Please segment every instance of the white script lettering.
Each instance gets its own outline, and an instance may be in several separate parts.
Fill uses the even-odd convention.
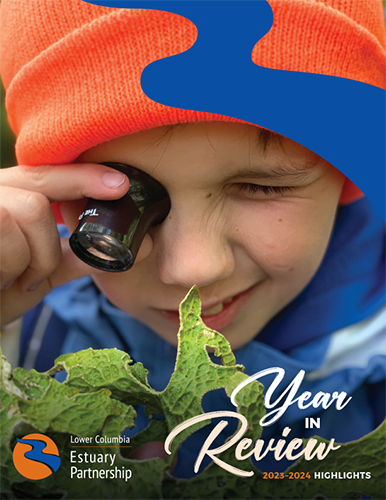
[[[310,460],[315,457],[319,460],[323,460],[330,451],[340,449],[340,445],[334,446],[335,440],[331,440],[326,449],[326,443],[318,443],[317,439],[311,438],[303,449],[294,456],[292,452],[297,449],[303,444],[301,438],[295,438],[287,444],[285,440],[280,440],[275,444],[275,439],[270,439],[265,451],[263,452],[264,440],[260,439],[256,440],[254,448],[242,456],[242,452],[254,444],[249,438],[241,439],[245,433],[248,427],[247,419],[242,415],[235,412],[225,411],[216,411],[191,418],[175,427],[168,436],[165,442],[164,448],[167,454],[171,454],[170,446],[174,438],[181,432],[191,426],[207,419],[229,417],[236,418],[241,422],[241,426],[231,439],[222,445],[212,449],[210,447],[214,441],[228,424],[226,420],[221,420],[212,430],[205,441],[197,457],[194,467],[194,472],[198,473],[201,463],[206,455],[210,457],[215,463],[223,469],[235,475],[242,477],[249,477],[254,475],[254,471],[246,471],[235,467],[221,460],[217,455],[227,450],[240,440],[236,448],[235,457],[238,461],[242,461],[254,455],[255,460],[259,461],[266,456],[269,451],[274,452],[275,459],[279,461],[284,458],[291,460],[299,459],[303,454],[305,460]],[[291,430],[288,426],[282,432],[283,437],[287,437]]]
[[[326,410],[335,400],[336,409],[341,410],[349,403],[352,397],[347,398],[347,393],[343,391],[339,393],[336,390],[332,395],[327,392],[318,392],[310,401],[306,403],[311,397],[312,393],[306,391],[296,398],[295,397],[304,378],[305,371],[301,369],[288,386],[275,401],[271,402],[272,397],[275,390],[283,379],[285,375],[285,369],[278,367],[273,367],[256,373],[245,380],[236,387],[232,393],[231,397],[231,401],[234,406],[238,406],[235,399],[238,392],[251,382],[267,375],[278,373],[266,392],[264,402],[266,408],[269,409],[275,408],[271,412],[267,413],[260,421],[260,425],[264,426],[268,426],[273,424],[283,415],[290,405],[297,403],[300,409],[305,409],[311,406],[315,408],[321,406]],[[281,401],[283,406],[276,407]]]

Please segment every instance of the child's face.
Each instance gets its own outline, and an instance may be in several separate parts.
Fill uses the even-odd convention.
[[[272,138],[265,149],[258,127],[239,124],[214,123],[200,123],[159,128],[120,138],[100,145],[83,154],[79,161],[96,162],[114,161],[130,164],[150,174],[165,186],[170,195],[172,206],[169,216],[162,224],[151,229],[152,249],[147,236],[137,262],[131,270],[121,273],[94,272],[94,281],[112,303],[147,325],[171,343],[176,344],[179,303],[193,284],[198,285],[202,298],[205,323],[211,328],[221,331],[235,349],[247,343],[285,306],[299,294],[317,271],[330,237],[344,177],[325,161],[305,148],[287,139]],[[69,227],[74,227],[76,220],[67,208]]]

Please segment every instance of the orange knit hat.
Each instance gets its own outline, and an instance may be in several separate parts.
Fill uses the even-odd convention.
[[[207,113],[176,109],[152,101],[142,91],[140,81],[142,70],[152,61],[182,52],[192,46],[197,36],[195,24],[175,14],[157,11],[100,7],[78,0],[1,0],[1,73],[7,92],[6,104],[11,125],[17,136],[16,152],[19,163],[32,165],[65,163],[74,161],[82,152],[102,142],[128,134],[164,125],[198,121],[240,121],[228,117]],[[252,54],[253,61],[262,66],[271,68],[332,75],[356,80],[385,88],[385,30],[381,0],[269,0],[274,16],[274,24],[268,34],[256,44]],[[346,202],[360,196],[360,191],[347,181],[341,199]]]

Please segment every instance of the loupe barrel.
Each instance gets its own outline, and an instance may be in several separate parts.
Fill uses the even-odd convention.
[[[170,199],[166,190],[159,182],[144,172],[125,164],[108,162],[102,164],[116,169],[126,174],[130,181],[130,187],[128,193],[122,198],[118,200],[108,201],[89,199],[83,212],[79,218],[79,222],[70,239],[70,245],[75,254],[82,260],[93,267],[110,272],[122,272],[130,269],[133,265],[140,246],[149,228],[162,222],[170,211]]]

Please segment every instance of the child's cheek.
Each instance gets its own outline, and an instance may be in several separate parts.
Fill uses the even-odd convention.
[[[250,207],[244,207],[238,218],[238,241],[248,255],[265,273],[275,284],[302,287],[309,281],[319,266],[327,246],[333,222],[333,217],[323,217],[320,213],[320,207],[311,200],[303,199],[284,202],[260,203]]]
[[[135,293],[136,283],[135,279],[133,279],[133,270],[122,273],[109,273],[105,272],[97,273],[93,273],[92,277],[96,285],[106,296],[113,305],[126,312],[132,314],[138,309],[138,294]]]

